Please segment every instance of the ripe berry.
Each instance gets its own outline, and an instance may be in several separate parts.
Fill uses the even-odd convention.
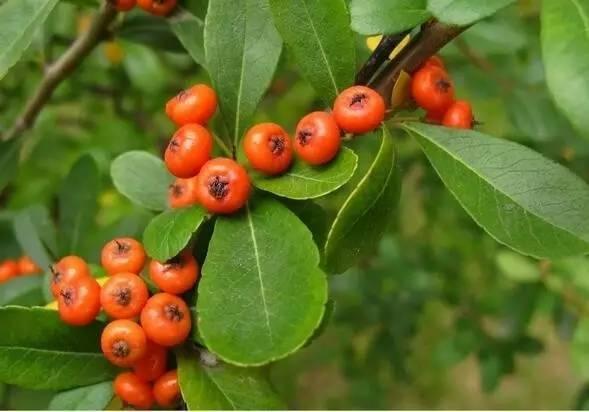
[[[41,268],[28,256],[22,256],[17,262],[19,274],[24,275],[40,273],[42,272]]]
[[[186,179],[177,178],[169,188],[168,200],[171,208],[179,208],[192,206],[198,203],[197,190],[197,176],[192,178]]]
[[[190,332],[191,326],[191,316],[189,308],[181,298],[168,293],[158,293],[151,297],[147,302],[141,314],[141,324],[148,338],[156,343],[166,347],[173,346],[180,344],[186,340]]]
[[[139,409],[151,409],[154,401],[152,390],[150,385],[131,372],[123,372],[116,377],[113,383],[113,389],[115,394],[126,404]]]
[[[139,315],[149,296],[148,288],[143,280],[138,275],[131,273],[119,273],[109,278],[102,288],[100,296],[100,302],[105,312],[111,317],[115,319],[129,319]]]
[[[314,112],[307,115],[298,123],[294,143],[294,148],[300,158],[311,165],[319,165],[327,163],[335,157],[339,150],[341,143],[341,139],[340,130],[333,116],[325,112]]]
[[[151,278],[156,285],[164,292],[175,294],[181,294],[189,290],[195,285],[200,273],[199,266],[195,258],[188,252],[184,252],[179,255],[165,262],[161,262],[154,260],[151,261],[149,269]]]
[[[145,264],[146,256],[145,251],[140,242],[132,238],[117,238],[107,243],[103,248],[101,254],[101,263],[109,275],[125,272],[139,274],[142,270]]]
[[[10,260],[4,260],[0,265],[0,283],[5,282],[11,279],[19,274],[19,270],[17,262]]]
[[[100,286],[96,280],[89,276],[84,277],[79,277],[67,282],[61,283],[58,298],[58,308],[60,317],[65,323],[76,326],[82,326],[92,323],[100,311]]]
[[[130,320],[114,320],[105,327],[101,336],[101,348],[106,358],[115,365],[121,367],[129,367],[139,360],[145,355],[147,348],[147,341],[146,334],[140,325]]]
[[[177,370],[169,370],[154,383],[153,390],[156,403],[163,408],[171,408],[175,406],[180,399],[180,390],[178,382]]]
[[[110,0],[111,4],[113,4],[113,5],[117,11],[124,12],[128,11],[134,8],[136,4],[136,0]]]
[[[166,370],[167,358],[167,349],[148,340],[147,343],[146,353],[142,358],[133,365],[133,370],[138,377],[143,380],[149,382],[154,381],[164,374]]]
[[[198,176],[197,187],[199,201],[210,213],[225,214],[229,214],[235,212],[244,206],[249,197],[251,189],[251,185],[249,177],[245,169],[233,160],[226,158],[217,158],[209,161],[203,166]]]
[[[81,258],[77,256],[66,256],[58,262],[50,267],[52,273],[51,288],[52,294],[56,297],[58,296],[61,284],[70,282],[78,278],[91,276],[90,270],[86,262]]]
[[[213,147],[213,138],[207,129],[200,125],[196,124],[188,124],[180,128],[173,136],[165,152],[164,158],[168,170],[175,176],[181,178],[188,178],[196,176],[199,172],[201,168],[210,158]]]
[[[137,5],[144,10],[151,14],[159,16],[165,16],[169,14],[176,6],[177,0],[137,0]]]
[[[182,126],[192,123],[196,123],[201,125],[205,125],[215,113],[217,106],[217,96],[214,90],[209,86],[202,84],[197,84],[189,89],[181,92],[166,103],[166,113],[171,120],[178,126]]]
[[[444,116],[442,121],[442,125],[447,127],[463,129],[471,129],[473,124],[473,117],[472,108],[470,104],[466,101],[458,100],[453,104],[449,107]]]
[[[411,84],[411,90],[413,98],[419,106],[428,111],[436,112],[445,111],[454,101],[454,90],[453,85],[446,71],[440,67],[429,65],[418,70],[413,76]]]
[[[445,65],[442,59],[437,55],[432,55],[434,56],[429,57],[423,65],[422,67],[424,67],[428,65],[435,66],[445,70]]]
[[[336,99],[334,104],[333,115],[335,120],[340,128],[346,132],[360,134],[369,132],[377,128],[384,121],[386,106],[384,100],[377,92],[370,88],[363,86],[353,86],[343,91]]]
[[[251,128],[247,133],[244,139],[244,150],[250,164],[256,169],[263,173],[270,175],[276,175],[285,172],[289,167],[292,161],[292,148],[290,139],[286,131],[278,125],[273,123],[262,123]]]
[[[445,111],[438,112],[434,111],[428,111],[426,112],[426,116],[425,118],[426,122],[434,124],[441,124],[445,113]]]

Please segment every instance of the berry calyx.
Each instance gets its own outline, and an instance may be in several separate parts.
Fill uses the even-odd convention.
[[[138,275],[131,273],[119,273],[109,278],[102,288],[100,295],[100,300],[102,307],[109,317],[116,319],[130,319],[139,315],[149,296],[148,288],[145,283]]]
[[[147,348],[147,341],[146,334],[140,325],[130,320],[124,320],[122,319],[113,321],[106,326],[103,331],[101,337],[101,348],[106,358],[115,365],[121,367],[129,367],[139,360],[145,355]]]
[[[285,130],[277,124],[271,123],[262,123],[251,128],[247,133],[244,139],[244,150],[249,162],[253,168],[263,173],[270,175],[275,175],[283,173],[289,168],[292,161],[292,146],[290,138]]]
[[[190,310],[184,301],[180,298],[174,295],[167,293],[158,293],[151,297],[147,302],[141,314],[141,324],[148,338],[159,345],[167,347],[174,346],[180,344],[186,340],[190,332],[191,326],[191,321]]]
[[[216,158],[207,162],[202,168],[198,176],[197,185],[198,198],[201,205],[207,209],[210,213],[225,214],[234,213],[245,205],[249,197],[251,190],[251,186],[250,179],[246,171],[243,167],[233,160],[228,158]]]

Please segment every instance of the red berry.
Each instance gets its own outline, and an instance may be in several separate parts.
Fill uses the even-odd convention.
[[[110,0],[111,3],[117,11],[124,12],[129,11],[134,8],[136,4],[136,0]]]
[[[67,282],[61,283],[58,298],[58,308],[60,317],[65,323],[76,326],[82,326],[87,325],[93,322],[99,313],[101,308],[100,299],[100,286],[94,278],[89,277],[79,277]]]
[[[283,173],[289,168],[292,161],[292,147],[290,139],[286,131],[278,125],[273,123],[262,123],[251,128],[247,133],[244,139],[244,150],[249,162],[253,168],[263,173],[270,175],[275,175]]]
[[[166,107],[166,113],[171,120],[179,126],[195,123],[205,125],[215,113],[217,106],[217,96],[214,90],[209,86],[202,84],[197,84],[189,89],[181,92],[167,102]]]
[[[325,112],[313,112],[301,119],[297,126],[294,143],[294,148],[300,158],[311,165],[319,165],[324,164],[332,160],[337,154],[341,145],[341,139],[340,130],[333,116]]]
[[[153,391],[151,386],[140,378],[135,374],[131,372],[121,372],[115,379],[113,383],[113,389],[115,394],[125,403],[135,408],[144,409],[151,409],[154,402]]]
[[[377,128],[384,121],[386,106],[384,100],[377,92],[370,88],[363,86],[353,86],[343,91],[337,98],[334,104],[333,115],[339,127],[346,132],[350,133],[361,134],[369,132]]]
[[[169,188],[168,200],[171,208],[180,208],[192,206],[198,204],[197,181],[197,176],[186,179],[177,178]]]
[[[444,116],[442,121],[442,125],[447,127],[463,129],[471,129],[473,124],[473,116],[471,104],[465,101],[459,100],[449,107]]]
[[[165,16],[169,14],[176,6],[177,0],[137,0],[137,5],[144,10],[151,14],[159,16]]]
[[[165,152],[164,156],[166,165],[169,171],[175,176],[181,178],[190,178],[196,176],[199,172],[201,168],[210,158],[213,148],[213,138],[207,129],[200,125],[196,124],[188,124],[180,128],[173,136]]]
[[[217,158],[209,161],[202,168],[198,176],[198,184],[197,188],[199,203],[211,213],[224,214],[228,214],[233,213],[242,208],[246,203],[249,198],[251,187],[250,179],[245,169],[233,160],[226,158]]]
[[[419,106],[428,111],[439,113],[439,112],[447,110],[450,105],[454,102],[454,87],[446,71],[437,66],[429,65],[418,70],[413,76],[411,84],[411,89],[413,98]]]

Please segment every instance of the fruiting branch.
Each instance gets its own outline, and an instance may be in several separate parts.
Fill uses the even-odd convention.
[[[377,47],[373,52],[370,57],[359,71],[356,77],[356,85],[367,85],[381,67],[386,61],[395,48],[396,48],[409,32],[408,30],[394,35],[387,35],[383,36]]]
[[[88,31],[79,36],[59,59],[49,66],[45,71],[44,77],[35,92],[28,101],[23,110],[11,128],[2,136],[2,140],[9,140],[17,137],[32,126],[42,109],[48,102],[56,89],[85,58],[100,42],[105,36],[111,23],[116,18],[117,12],[107,0],[102,6],[92,23]]]

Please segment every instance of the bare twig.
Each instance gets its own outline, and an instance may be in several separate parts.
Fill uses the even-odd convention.
[[[356,79],[356,84],[361,85],[369,84],[369,82],[377,72],[380,67],[386,62],[392,52],[407,35],[410,31],[406,31],[396,34],[383,36],[380,42],[369,58],[357,74]]]
[[[37,117],[45,105],[47,104],[55,90],[63,80],[67,78],[68,76],[100,42],[105,36],[111,23],[116,17],[117,13],[109,1],[105,1],[99,12],[94,19],[88,31],[78,37],[60,58],[48,67],[41,82],[12,127],[3,135],[2,140],[9,140],[15,138],[33,125]]]

